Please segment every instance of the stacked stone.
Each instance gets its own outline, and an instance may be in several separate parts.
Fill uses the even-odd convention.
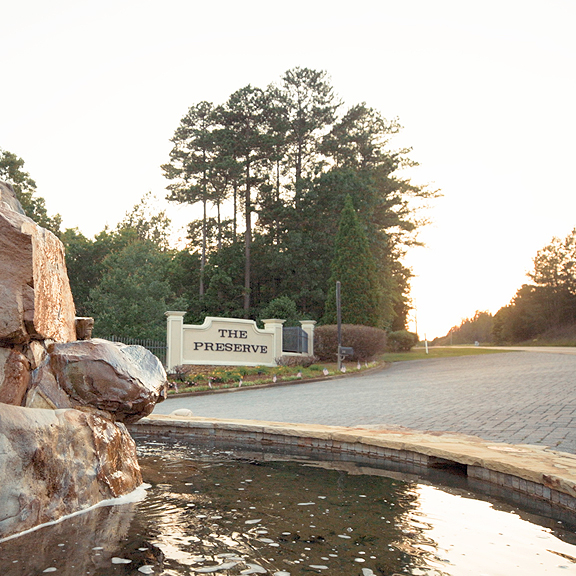
[[[133,441],[123,422],[133,422],[150,413],[166,391],[166,375],[160,361],[146,349],[94,339],[78,340],[76,330],[86,332],[87,319],[77,319],[65,264],[64,246],[55,235],[39,226],[26,216],[10,187],[0,181],[0,503],[0,539],[7,536],[131,491],[142,482]]]

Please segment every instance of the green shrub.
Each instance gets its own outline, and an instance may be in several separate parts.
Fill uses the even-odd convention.
[[[380,329],[366,326],[346,324],[342,324],[342,346],[351,347],[354,349],[354,355],[345,359],[350,360],[370,361],[377,355],[383,353],[386,348],[386,333]],[[326,325],[315,328],[314,337],[314,351],[316,356],[322,361],[336,362],[337,358],[337,348],[338,344],[337,329],[337,325]]]
[[[404,330],[391,332],[387,336],[387,347],[389,351],[396,352],[407,352],[418,343],[419,339],[417,334]]]

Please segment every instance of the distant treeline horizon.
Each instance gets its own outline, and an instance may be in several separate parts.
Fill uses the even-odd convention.
[[[475,342],[498,345],[539,342],[545,344],[576,345],[576,228],[563,239],[554,237],[550,244],[539,250],[533,260],[533,268],[527,275],[531,282],[522,285],[511,300],[509,304],[501,308],[493,315],[486,311],[476,311],[475,315],[462,321],[460,325],[452,327],[445,336],[434,339],[433,344],[440,345],[474,344]]]

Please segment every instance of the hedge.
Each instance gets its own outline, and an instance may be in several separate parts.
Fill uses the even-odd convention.
[[[354,348],[354,355],[345,357],[347,360],[358,361],[371,361],[375,356],[384,352],[386,348],[386,332],[377,328],[350,324],[342,324],[342,346]],[[338,344],[337,329],[337,325],[324,325],[316,328],[314,332],[314,354],[322,361],[335,362],[337,359],[337,348]]]

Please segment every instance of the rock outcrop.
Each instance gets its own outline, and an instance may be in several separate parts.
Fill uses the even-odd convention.
[[[124,422],[132,422],[151,413],[156,403],[164,399],[166,391],[166,375],[160,361],[144,347],[111,342],[99,339],[92,339],[67,343],[55,343],[50,348],[50,352],[44,363],[33,373],[29,405],[34,405],[32,397],[40,394],[47,398],[58,408],[73,407],[91,407],[109,413],[114,420]],[[65,393],[58,398],[58,390]]]
[[[20,214],[25,215],[25,212],[21,204],[16,197],[13,189],[11,185],[4,182],[0,181],[0,205],[5,204],[7,208],[11,210]]]
[[[51,232],[38,226],[26,216],[13,210],[7,201],[1,201],[0,206],[0,342],[7,344],[27,342],[32,339],[41,340],[50,339],[61,342],[75,341],[75,309],[66,270],[64,248],[59,239]],[[4,189],[1,198],[8,197]]]
[[[131,492],[142,482],[134,443],[123,422],[133,422],[150,413],[156,403],[165,397],[167,384],[165,372],[159,360],[145,348],[91,339],[92,318],[77,319],[66,269],[63,245],[55,235],[37,225],[25,215],[11,188],[0,182],[0,504],[0,539],[87,508],[101,501]]]
[[[134,442],[124,426],[96,415],[74,410],[46,410],[4,405],[0,409],[0,484],[0,537],[19,532],[86,508],[103,500],[113,498],[130,492],[142,483]]]

